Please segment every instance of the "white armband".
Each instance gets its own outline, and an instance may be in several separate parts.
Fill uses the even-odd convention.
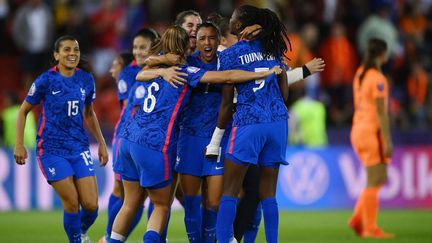
[[[221,140],[224,134],[225,130],[226,129],[221,129],[217,127],[216,127],[214,131],[209,145],[214,146],[220,147]]]
[[[299,67],[289,70],[286,72],[287,76],[288,85],[290,85],[304,79],[303,75],[303,71],[302,67]]]

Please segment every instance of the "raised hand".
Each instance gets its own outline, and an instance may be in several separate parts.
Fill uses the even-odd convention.
[[[305,64],[308,69],[312,75],[314,73],[323,71],[325,67],[325,63],[323,59],[321,58],[314,58]]]

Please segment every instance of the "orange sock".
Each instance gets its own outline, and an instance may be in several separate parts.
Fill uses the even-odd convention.
[[[357,221],[357,220],[361,220],[362,216],[363,206],[363,199],[365,190],[363,190],[360,194],[357,200],[352,217],[351,219]]]
[[[371,231],[375,229],[377,229],[377,225],[376,221],[379,208],[378,194],[381,187],[367,187],[362,194],[362,217],[363,227],[365,231]]]
[[[356,203],[353,214],[349,221],[348,220],[348,225],[358,236],[362,236],[363,230],[362,215],[363,209],[363,205],[364,189],[361,194],[359,196]]]

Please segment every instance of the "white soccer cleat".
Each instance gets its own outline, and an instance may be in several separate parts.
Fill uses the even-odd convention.
[[[206,147],[205,152],[205,157],[208,158],[215,159],[219,156],[220,148],[219,146],[215,146],[210,144]]]
[[[81,234],[81,243],[92,243],[91,239],[90,238],[87,234],[86,232],[85,234]]]

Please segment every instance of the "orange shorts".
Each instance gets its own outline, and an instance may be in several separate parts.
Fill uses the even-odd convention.
[[[376,165],[380,163],[390,163],[390,157],[384,157],[383,152],[383,144],[380,133],[379,131],[373,131],[360,129],[356,129],[351,131],[351,140],[352,146],[359,159],[365,167]]]

